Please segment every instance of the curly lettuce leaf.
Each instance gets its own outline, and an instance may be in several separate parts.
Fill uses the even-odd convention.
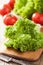
[[[6,47],[10,47],[14,49],[18,50],[22,52],[28,51],[31,50],[29,51],[34,51],[40,48],[43,48],[43,33],[39,31],[41,30],[38,28],[41,28],[30,20],[28,19],[20,19],[12,26],[7,26],[5,32],[5,37],[9,39],[7,42],[5,42]]]
[[[36,11],[40,12],[38,13],[43,13],[43,0],[34,0],[35,7]]]
[[[37,25],[33,23],[32,24],[31,20],[26,19],[24,20],[20,19],[16,22],[17,23],[13,25],[15,26],[8,26],[6,27],[5,36],[8,38],[16,38],[20,36],[22,34],[32,34],[33,30],[34,32],[34,27]]]
[[[15,3],[14,7],[13,12],[25,18],[28,17],[26,18],[30,18],[34,11],[35,11],[34,7],[34,3],[33,0],[19,0]],[[24,3],[25,3],[25,4],[24,5]],[[22,5],[21,6],[21,4],[22,4]]]

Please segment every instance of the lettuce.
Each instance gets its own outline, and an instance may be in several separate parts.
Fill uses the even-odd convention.
[[[28,51],[31,50],[29,51],[34,51],[40,48],[43,48],[43,33],[39,31],[38,25],[37,25],[30,20],[26,18],[27,19],[20,19],[12,26],[7,26],[5,32],[5,37],[9,39],[7,42],[5,42],[6,47],[10,47],[14,49],[18,50],[22,52]]]
[[[17,0],[17,1],[14,6],[13,12],[25,18],[28,17],[26,18],[30,18],[34,11],[35,11],[34,7],[34,3],[33,0]]]

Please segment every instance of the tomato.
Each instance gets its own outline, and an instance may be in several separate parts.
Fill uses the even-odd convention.
[[[3,16],[7,14],[12,10],[14,6],[15,0],[10,0],[9,3],[4,5],[2,9],[0,9],[0,14]]]
[[[17,19],[17,17],[16,16],[8,15],[4,18],[4,24],[7,25],[14,25],[16,23]]]
[[[15,1],[16,0],[10,0],[8,4],[8,6],[9,4],[12,9],[13,9]]]
[[[1,10],[0,8],[0,14],[4,16],[4,15],[9,13],[11,11],[11,7],[9,5],[5,4]]]
[[[32,20],[36,23],[43,25],[43,13],[41,14],[37,12],[35,12],[32,16]]]

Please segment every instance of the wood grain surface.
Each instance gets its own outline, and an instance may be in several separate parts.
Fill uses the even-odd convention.
[[[11,48],[6,48],[3,43],[1,44],[0,45],[0,53],[5,54],[9,56],[11,56],[15,58],[22,59],[30,61],[35,61],[40,58],[41,54],[42,56],[43,49],[40,49],[36,51],[29,51],[22,53],[18,51]]]

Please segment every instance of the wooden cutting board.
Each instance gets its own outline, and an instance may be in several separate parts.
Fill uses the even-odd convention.
[[[9,56],[11,56],[15,58],[22,59],[30,61],[35,61],[39,59],[43,51],[43,49],[40,49],[36,51],[29,51],[22,53],[16,50],[9,48],[7,48],[4,46],[5,45],[1,43],[0,46],[0,53],[5,54]]]
[[[13,56],[11,57],[22,59],[31,61],[35,61],[39,59],[43,51],[43,49],[39,49],[36,51],[29,51],[22,53],[16,50],[10,48],[6,48],[3,43],[5,42],[5,38],[4,41],[3,39],[1,43],[0,41],[0,53],[5,54],[9,56]],[[41,31],[43,31],[43,27],[42,26]]]

